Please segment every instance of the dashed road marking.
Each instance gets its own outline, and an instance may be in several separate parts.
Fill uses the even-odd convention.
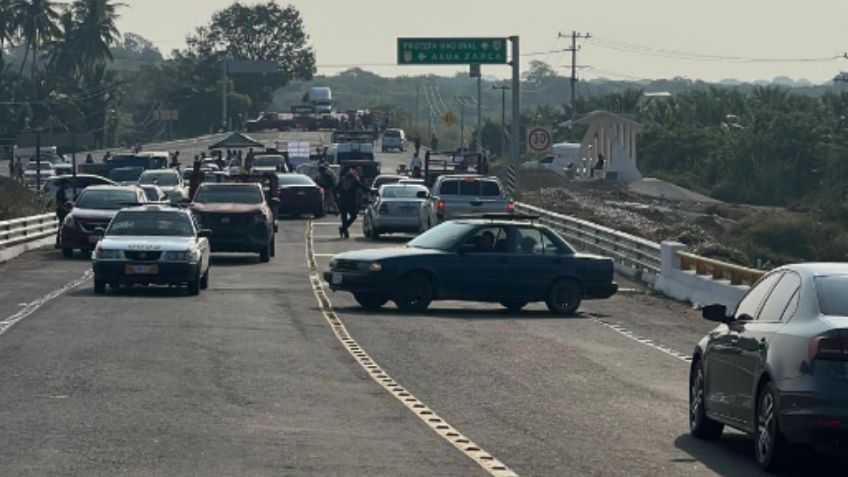
[[[598,318],[593,317],[592,321],[608,328],[616,332],[629,339],[673,357],[685,362],[691,362],[691,357],[685,354],[679,352],[671,348],[657,343],[650,339],[644,338],[617,324]]]
[[[78,287],[92,278],[93,273],[89,270],[84,273],[81,277],[50,293],[41,297],[30,303],[24,304],[24,308],[0,322],[0,335],[2,335],[17,323],[31,315],[41,307],[47,303],[73,289]]]
[[[310,281],[323,315],[339,341],[373,380],[404,405],[428,427],[493,476],[500,477],[518,476],[504,464],[470,440],[448,423],[396,381],[370,357],[364,349],[350,335],[341,319],[335,312],[323,285],[315,259],[313,239],[314,239],[312,221],[306,226],[306,256],[310,271]]]

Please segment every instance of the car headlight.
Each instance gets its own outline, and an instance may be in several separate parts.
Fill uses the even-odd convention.
[[[96,254],[96,259],[107,260],[113,260],[120,259],[122,255],[120,250],[113,250],[99,249]]]
[[[171,251],[165,252],[164,256],[164,260],[169,261],[198,261],[200,253],[196,249],[191,251]]]
[[[363,262],[358,264],[359,270],[365,271],[378,272],[382,270],[382,265],[378,262]]]

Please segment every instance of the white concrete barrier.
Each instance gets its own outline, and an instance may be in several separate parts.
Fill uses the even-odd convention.
[[[676,242],[666,241],[661,244],[661,273],[654,286],[656,290],[671,298],[692,303],[696,307],[714,304],[723,304],[730,310],[734,310],[749,289],[749,285],[733,285],[730,280],[714,279],[712,275],[698,274],[697,270],[685,270],[681,268],[680,252],[686,251],[686,245]]]

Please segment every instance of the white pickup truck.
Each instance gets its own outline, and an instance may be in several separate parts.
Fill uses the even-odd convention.
[[[504,188],[498,179],[492,176],[464,175],[446,175],[438,178],[432,189],[430,225],[434,226],[445,221],[461,217],[498,213],[513,213],[515,209],[515,204],[507,195]]]

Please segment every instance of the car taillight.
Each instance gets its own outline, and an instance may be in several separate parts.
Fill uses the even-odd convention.
[[[825,336],[819,336],[810,341],[809,351],[811,360],[840,361],[848,361],[848,338],[843,337]]]
[[[439,200],[437,204],[437,209],[438,213],[444,213],[446,206],[444,200]]]
[[[515,203],[510,201],[507,205],[507,212],[510,213],[514,213],[515,211]]]

